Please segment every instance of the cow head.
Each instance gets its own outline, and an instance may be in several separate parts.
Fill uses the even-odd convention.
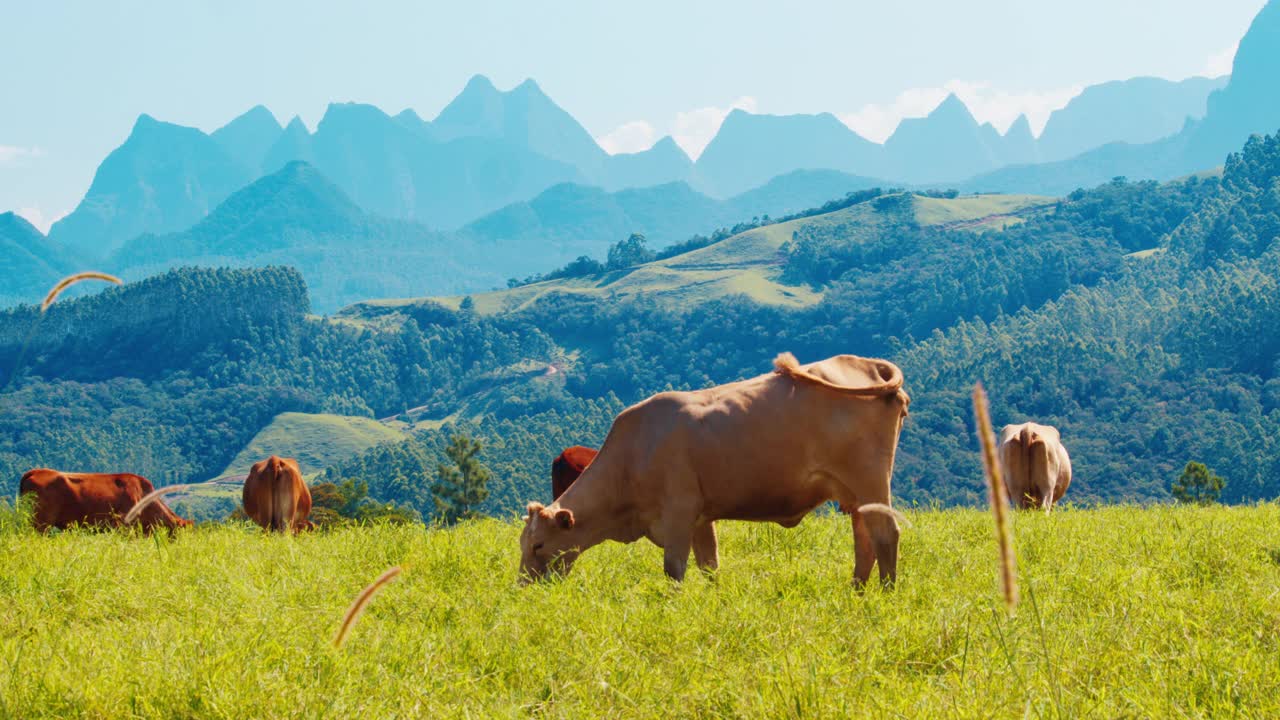
[[[567,575],[580,552],[577,546],[574,529],[576,524],[573,511],[563,508],[548,508],[534,501],[527,506],[528,513],[520,539],[521,551],[521,565],[520,572],[522,584],[543,579],[550,574]]]

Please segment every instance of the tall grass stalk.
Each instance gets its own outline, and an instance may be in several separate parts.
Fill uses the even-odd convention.
[[[117,277],[104,273],[93,271],[87,271],[74,274],[63,278],[51,289],[40,306],[40,310],[27,335],[20,350],[12,372],[3,389],[0,389],[0,393],[6,392],[17,378],[30,345],[43,320],[46,311],[65,290],[73,285],[86,280],[100,280],[119,285],[123,282]]]
[[[1014,552],[1011,536],[1007,495],[996,459],[996,440],[989,417],[989,402],[981,382],[975,384],[973,399],[976,429],[980,442],[989,495],[989,504],[994,518],[999,556],[999,567],[1003,599],[1008,611],[1012,612],[1018,604],[1018,592]]]
[[[355,623],[375,594],[384,586],[396,578],[401,572],[401,567],[393,566],[385,571],[376,579],[359,593],[345,614],[340,628],[333,642],[334,648],[341,648]]]
[[[127,526],[133,523],[140,515],[144,509],[154,502],[166,495],[187,490],[193,486],[189,484],[176,484],[156,489],[141,498],[125,516],[122,523]]]

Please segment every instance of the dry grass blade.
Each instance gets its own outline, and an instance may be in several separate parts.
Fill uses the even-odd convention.
[[[41,306],[41,312],[45,311],[57,298],[68,287],[85,280],[100,280],[119,285],[123,282],[117,277],[104,273],[92,271],[87,271],[74,274],[59,281],[48,293]]]
[[[989,494],[989,501],[995,522],[999,552],[1001,585],[1006,608],[1011,612],[1018,604],[1018,594],[1015,561],[1010,528],[1007,495],[996,459],[996,440],[989,417],[989,402],[981,382],[975,384],[973,395],[976,428],[980,441]]]
[[[141,498],[125,516],[123,522],[124,525],[132,524],[140,515],[146,507],[166,495],[188,489],[191,485],[181,484],[176,484],[154,490]]]
[[[366,606],[377,592],[401,573],[401,567],[393,566],[381,574],[376,580],[361,591],[347,610],[344,616],[342,624],[333,642],[335,648],[341,648],[352,628]]]

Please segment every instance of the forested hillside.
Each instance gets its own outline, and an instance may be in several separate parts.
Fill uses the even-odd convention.
[[[1237,502],[1280,494],[1280,382],[1277,378],[1280,258],[1280,140],[1259,137],[1228,159],[1222,176],[1160,184],[1116,181],[1056,201],[983,196],[955,198],[869,192],[823,212],[722,240],[696,252],[763,252],[774,282],[810,299],[803,303],[760,303],[743,294],[686,295],[683,302],[658,301],[660,294],[569,293],[592,277],[543,283],[532,300],[505,311],[481,295],[452,306],[431,301],[365,306],[329,319],[309,316],[302,279],[291,269],[182,270],[55,306],[39,324],[19,377],[5,394],[0,475],[9,490],[22,470],[35,465],[139,471],[166,482],[212,478],[278,413],[290,411],[399,419],[411,439],[377,447],[331,468],[324,478],[368,480],[372,495],[431,513],[430,487],[448,435],[460,431],[481,439],[494,478],[486,511],[505,514],[529,499],[546,499],[548,463],[561,446],[599,443],[617,410],[658,390],[699,387],[766,372],[775,353],[788,349],[805,361],[844,352],[887,357],[903,365],[913,402],[901,445],[894,491],[906,502],[966,503],[982,498],[966,393],[977,378],[988,384],[998,424],[1032,418],[1060,425],[1077,469],[1070,500],[1164,499],[1177,468],[1194,458],[1228,478],[1226,497]],[[0,315],[0,367],[11,368],[37,314],[29,307]],[[611,272],[596,283],[651,271],[644,266]]]

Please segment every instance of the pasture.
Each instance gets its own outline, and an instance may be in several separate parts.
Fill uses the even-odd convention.
[[[105,717],[614,717],[1276,717],[1280,707],[1280,505],[1234,508],[1114,507],[1017,514],[1014,521],[1022,602],[1010,617],[998,599],[995,544],[989,514],[975,510],[912,511],[902,537],[899,587],[857,594],[851,590],[852,542],[847,517],[813,516],[793,531],[763,524],[721,523],[721,573],[713,583],[694,570],[681,587],[663,578],[660,551],[647,543],[602,545],[584,554],[569,578],[521,589],[516,583],[518,522],[486,520],[445,529],[399,526],[352,527],[294,537],[271,537],[245,525],[215,525],[150,537],[121,532],[36,535],[12,509],[0,513],[0,716],[28,718]],[[404,573],[375,597],[340,651],[330,645],[346,608],[361,588],[394,564]]]

